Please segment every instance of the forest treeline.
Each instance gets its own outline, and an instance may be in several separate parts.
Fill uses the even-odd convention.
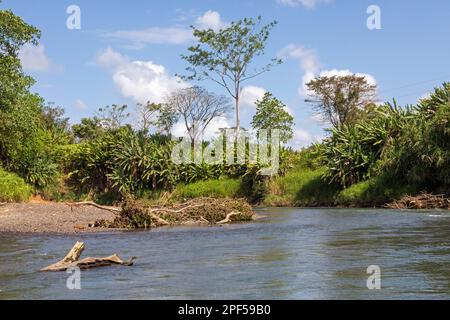
[[[179,198],[202,197],[244,197],[253,203],[284,206],[353,205],[379,205],[405,195],[425,191],[450,195],[450,84],[446,83],[436,89],[427,97],[410,106],[399,106],[395,103],[376,104],[376,87],[357,75],[320,77],[307,84],[310,96],[307,101],[330,127],[324,140],[298,152],[284,146],[293,136],[294,119],[283,103],[269,92],[256,103],[256,113],[251,124],[253,129],[279,129],[281,133],[280,169],[277,175],[270,177],[259,174],[263,166],[256,164],[199,163],[175,164],[170,158],[177,140],[171,134],[174,124],[181,121],[193,143],[216,118],[225,116],[234,109],[236,116],[236,131],[242,130],[239,115],[241,83],[268,71],[283,61],[274,58],[253,75],[247,72],[255,57],[263,57],[265,45],[276,21],[261,27],[261,18],[239,20],[220,30],[192,30],[198,42],[182,57],[189,65],[185,79],[218,83],[229,96],[218,95],[199,86],[184,88],[170,94],[164,103],[139,104],[134,110],[122,105],[113,105],[100,108],[93,117],[82,119],[80,123],[71,125],[62,108],[47,102],[31,90],[35,81],[22,70],[19,56],[20,48],[26,44],[38,45],[40,31],[9,11],[0,9],[0,202],[27,201],[34,193],[55,201],[86,199],[107,203],[119,202],[127,195],[144,198],[157,198],[163,194]],[[234,82],[219,81],[228,78]]]

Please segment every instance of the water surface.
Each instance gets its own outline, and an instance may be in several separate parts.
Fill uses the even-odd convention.
[[[344,209],[261,209],[260,213],[268,216],[258,222],[217,227],[166,228],[149,231],[80,235],[28,235],[0,234],[0,299],[450,299],[450,213],[442,211],[411,211]],[[107,256],[115,252],[125,259],[136,255],[138,259],[133,267],[115,266],[82,271],[81,290],[70,290],[66,288],[67,273],[41,273],[37,270],[61,259],[78,239],[86,243],[85,256]],[[367,290],[367,268],[370,264],[381,267],[381,290]]]

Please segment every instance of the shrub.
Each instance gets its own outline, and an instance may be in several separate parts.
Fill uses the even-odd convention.
[[[9,173],[0,168],[0,202],[21,202],[28,201],[31,196],[33,191],[31,187],[21,178],[13,173]]]

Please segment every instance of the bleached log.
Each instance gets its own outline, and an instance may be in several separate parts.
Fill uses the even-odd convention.
[[[132,266],[135,256],[128,261],[124,261],[116,254],[107,257],[99,258],[91,258],[91,257],[79,260],[79,258],[84,250],[85,246],[83,242],[77,242],[74,246],[64,258],[58,262],[42,269],[39,271],[64,271],[70,268],[77,267],[81,269],[88,269],[98,267],[108,266],[115,265]]]

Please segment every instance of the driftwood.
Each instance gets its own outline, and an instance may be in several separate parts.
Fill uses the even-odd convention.
[[[417,196],[405,196],[400,199],[386,205],[384,206],[391,209],[450,209],[450,198],[448,198],[444,195],[436,195],[423,193]]]
[[[234,211],[230,213],[226,216],[226,218],[216,223],[217,224],[223,224],[230,223],[231,221],[230,217],[235,216],[239,214],[238,212],[234,212]]]
[[[128,261],[123,261],[115,254],[108,257],[100,258],[92,258],[90,257],[79,260],[79,258],[84,250],[85,246],[83,242],[77,242],[69,252],[63,259],[56,263],[42,269],[39,271],[64,271],[70,268],[77,267],[81,269],[88,269],[98,267],[108,266],[115,265],[132,266],[135,256]]]
[[[104,210],[106,210],[115,213],[120,213],[121,211],[121,209],[117,207],[109,206],[105,206],[99,205],[94,202],[88,201],[83,202],[67,203],[65,204],[71,207],[72,210],[74,208],[72,207],[88,206],[92,206],[99,209]]]
[[[112,212],[118,216],[112,221],[104,220],[97,220],[92,226],[106,228],[124,228],[128,229],[149,228],[164,226],[170,226],[183,225],[188,223],[202,225],[206,224],[217,225],[242,221],[252,221],[254,213],[250,205],[243,199],[196,198],[182,203],[168,203],[165,201],[163,205],[153,205],[149,204],[144,201],[129,198],[124,201],[121,207],[102,206],[90,201],[71,203],[65,203],[72,208],[84,206],[91,206],[102,210],[106,210]]]

